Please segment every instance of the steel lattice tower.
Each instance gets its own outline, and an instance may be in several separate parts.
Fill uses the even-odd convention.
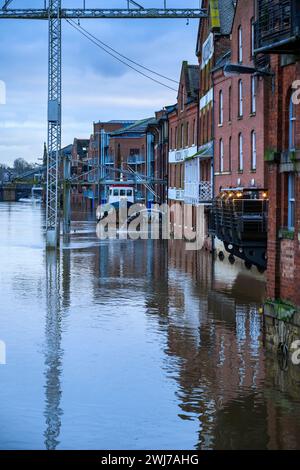
[[[61,19],[60,15],[61,7],[61,0],[49,0],[49,59],[48,82],[48,148],[47,171],[47,185],[46,208],[46,238],[48,247],[56,247],[58,241],[59,233],[58,191],[58,180],[59,162],[61,143]]]
[[[48,248],[54,248],[58,245],[60,228],[58,204],[59,200],[59,183],[58,179],[61,142],[61,106],[62,102],[61,79],[61,19],[108,19],[132,19],[191,18],[207,18],[207,10],[200,8],[166,8],[166,1],[163,8],[144,8],[135,2],[136,8],[129,8],[129,2],[127,8],[95,9],[82,8],[66,9],[61,8],[62,0],[49,0],[48,8],[40,9],[29,8],[25,9],[8,9],[13,0],[5,0],[0,11],[0,19],[26,19],[49,20],[49,54],[48,99],[48,143],[47,176],[46,219],[46,239]]]

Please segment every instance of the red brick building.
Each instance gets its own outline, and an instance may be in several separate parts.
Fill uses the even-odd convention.
[[[199,202],[206,204],[211,201],[213,194],[213,168],[214,146],[214,92],[212,72],[218,61],[224,54],[230,50],[230,35],[234,12],[234,2],[227,0],[221,0],[215,1],[203,0],[202,7],[208,9],[208,17],[200,20],[198,33],[196,53],[199,63],[200,71],[199,84],[200,82],[199,99],[198,155],[199,163],[200,187],[200,195]],[[205,224],[208,225],[208,220],[206,216]],[[207,239],[207,246],[211,245]]]
[[[167,114],[170,107],[165,107],[165,108],[155,113],[155,120],[148,125],[147,132],[148,137],[147,137],[149,144],[147,150],[147,158],[154,161],[154,171],[153,176],[154,180],[153,185],[154,197],[154,201],[160,204],[165,203],[167,199],[168,185],[168,167],[169,133],[168,116]],[[153,137],[151,139],[150,133]]]
[[[264,166],[265,140],[264,116],[265,82],[263,77],[256,73],[249,73],[248,68],[255,70],[254,49],[254,34],[255,4],[254,0],[239,0],[237,3],[231,33],[231,50],[217,62],[213,72],[214,92],[214,182],[215,195],[217,196],[222,188],[265,188],[266,183]],[[225,72],[236,66],[241,73]]]
[[[267,123],[265,139],[266,145],[265,157],[267,164],[267,174],[269,194],[268,241],[267,296],[272,299],[276,299],[300,306],[300,236],[300,131],[300,59],[299,55],[300,47],[299,33],[300,27],[300,2],[296,0],[289,0],[284,2],[257,0],[256,40],[256,52],[263,54],[271,54],[270,64],[273,75],[271,91],[266,105]]]
[[[147,134],[147,127],[156,120],[154,118],[149,118],[134,122],[128,126],[124,127],[109,134],[108,153],[108,157],[114,167],[120,171],[115,173],[114,180],[118,181],[122,180],[134,185],[136,190],[136,201],[149,202],[153,201],[153,194],[147,190],[145,186],[141,181],[146,181],[146,178],[154,178],[154,159],[153,146],[154,138],[152,134]]]
[[[197,153],[198,107],[199,69],[197,65],[189,65],[185,60],[182,65],[176,106],[169,107],[168,113],[169,131],[169,162],[168,199],[171,212],[171,229],[177,237],[182,238],[185,226],[189,226],[193,225],[193,221],[184,220],[185,196],[185,190],[188,189],[185,184],[185,160],[191,158]],[[197,180],[199,179],[196,172],[195,176]]]

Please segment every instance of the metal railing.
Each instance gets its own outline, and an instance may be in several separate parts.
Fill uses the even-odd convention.
[[[215,233],[220,239],[239,245],[244,241],[250,240],[253,241],[258,241],[266,239],[267,235],[268,211],[268,204],[267,200],[255,199],[226,199],[218,198],[213,201],[211,227],[211,231]]]
[[[128,155],[127,163],[132,164],[141,164],[145,163],[145,156],[143,155],[130,155],[129,157]]]
[[[255,23],[255,48],[257,52],[265,47],[271,47],[285,40],[293,39],[296,33],[296,26],[299,21],[299,14],[293,14],[297,11],[295,6],[296,2],[295,0],[285,0],[281,1],[277,0],[258,0],[258,10],[257,15],[258,19]]]

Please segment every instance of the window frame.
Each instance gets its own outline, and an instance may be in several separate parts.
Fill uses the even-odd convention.
[[[243,61],[243,32],[241,24],[238,28],[238,62],[240,65]]]
[[[238,82],[238,117],[241,118],[243,117],[243,110],[244,112],[243,105],[243,82],[241,78]]]
[[[224,120],[224,101],[223,90],[220,90],[219,93],[219,126],[223,126]]]
[[[256,77],[257,76],[253,75],[251,77],[251,114],[254,115],[256,114],[257,96],[257,84]]]
[[[222,137],[219,141],[219,169],[220,173],[224,173],[224,143]]]
[[[288,228],[291,232],[295,230],[295,174],[293,173],[289,173],[288,176],[288,218],[287,222]]]
[[[251,169],[252,171],[256,171],[257,169],[257,141],[256,134],[255,130],[252,130],[251,135]]]
[[[238,138],[238,149],[239,153],[238,166],[239,172],[243,172],[244,168],[244,161],[243,144],[244,144],[243,139],[243,134],[241,133],[239,133]]]
[[[294,151],[296,147],[296,107],[293,101],[293,93],[290,98],[289,105],[289,121],[288,119],[289,125],[289,135],[288,133],[289,141],[289,151]]]

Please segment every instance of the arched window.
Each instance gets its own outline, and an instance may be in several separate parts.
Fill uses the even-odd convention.
[[[224,148],[223,141],[224,140],[220,139],[219,146],[219,150],[220,166],[220,172],[223,173],[224,171]]]
[[[251,113],[254,114],[256,113],[256,78],[257,77],[253,76],[251,78]]]
[[[197,131],[196,126],[196,119],[194,119],[193,122],[193,144],[195,145],[197,141],[196,134]]]
[[[185,99],[184,100],[185,96],[185,89],[183,84],[181,87],[181,111],[185,110],[184,109]]]
[[[294,173],[289,173],[288,176],[288,229],[290,230],[294,230],[295,224],[295,178]]]
[[[232,138],[230,135],[229,140],[229,144],[228,159],[229,157],[228,168],[229,172],[231,172],[232,168]]]
[[[186,127],[186,143],[185,141],[186,146],[189,146],[189,123],[187,120]]]
[[[296,143],[295,142],[295,138],[296,132],[295,134],[296,120],[296,108],[293,102],[293,96],[291,96],[289,106],[289,150],[295,150]]]
[[[223,125],[223,116],[224,112],[223,105],[223,94],[222,89],[219,93],[219,125]]]
[[[239,171],[243,171],[243,137],[241,133],[239,135],[239,167]]]
[[[243,116],[243,84],[242,80],[239,80],[238,85],[238,105],[239,109],[238,110],[238,116],[241,117]]]
[[[230,85],[228,93],[228,119],[230,123],[232,119],[231,113],[232,115],[231,109],[232,111],[232,102],[231,104],[232,98],[232,89]]]
[[[241,63],[242,63],[243,59],[243,39],[242,28],[243,27],[239,26],[238,31],[238,62]]]
[[[254,172],[256,169],[257,163],[257,159],[256,140],[256,133],[257,132],[253,131],[251,133],[251,168]]]

